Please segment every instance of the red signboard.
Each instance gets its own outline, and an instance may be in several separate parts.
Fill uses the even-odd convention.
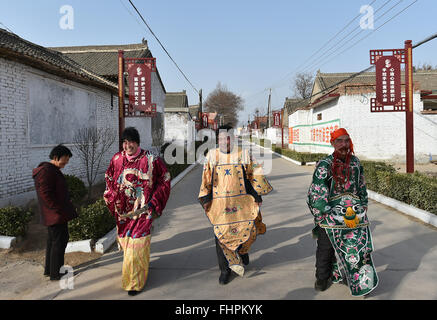
[[[397,57],[393,56],[382,56],[375,62],[376,78],[376,99],[379,104],[384,105],[391,105],[393,106],[399,104],[401,101],[401,69],[400,62]]]
[[[132,108],[137,111],[150,112],[152,111],[151,106],[151,64],[140,64],[132,63],[128,64],[129,98],[129,103]]]
[[[273,112],[273,126],[276,127],[281,127],[281,112]]]
[[[394,112],[405,111],[405,98],[401,96],[401,63],[405,63],[405,55],[403,49],[385,49],[381,50],[370,50],[370,62],[375,65],[376,82],[375,86],[376,94],[376,98],[371,98],[371,112]]]
[[[203,127],[206,128],[208,127],[208,115],[207,113],[203,113],[202,116]]]

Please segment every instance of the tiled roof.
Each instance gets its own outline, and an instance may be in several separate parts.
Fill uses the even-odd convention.
[[[49,49],[61,52],[81,65],[98,74],[103,76],[118,77],[118,51],[123,49],[125,58],[144,58],[153,57],[149,49],[148,50],[147,42],[143,41],[143,43],[138,44],[116,45],[83,46],[63,47],[53,47]]]
[[[293,98],[286,98],[285,102],[284,103],[284,108],[286,108],[288,113],[288,114],[292,114],[297,109],[305,106],[308,105],[309,101],[309,99]]]
[[[117,91],[117,85],[110,81],[89,70],[68,57],[59,52],[44,47],[21,38],[15,34],[0,28],[0,57],[17,61],[23,63],[50,73],[61,74],[67,78],[73,79],[77,81],[89,83],[90,82],[95,85],[107,87],[113,91]]]
[[[433,70],[425,71],[421,70],[413,73],[413,82],[418,84],[418,88],[421,90],[433,90],[437,89],[437,70]],[[355,73],[318,73],[315,80],[319,83],[321,89],[324,90],[332,86],[339,82],[344,80],[353,75]],[[375,85],[375,72],[366,72],[343,83],[344,84]],[[401,75],[402,83],[404,83],[404,71]]]
[[[185,90],[181,92],[168,92],[166,93],[165,106],[165,110],[178,109],[184,108],[188,113],[189,109],[188,100]]]

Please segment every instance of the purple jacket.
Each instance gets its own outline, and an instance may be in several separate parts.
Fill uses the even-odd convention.
[[[41,223],[47,226],[66,223],[78,216],[76,210],[71,202],[65,177],[64,176],[58,167],[48,162],[41,162],[37,168],[33,169],[33,178],[35,183],[35,187],[39,202],[41,217]]]

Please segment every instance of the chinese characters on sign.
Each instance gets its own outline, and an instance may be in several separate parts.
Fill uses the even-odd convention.
[[[376,99],[379,104],[384,105],[398,105],[401,101],[401,71],[400,62],[397,57],[393,56],[381,56],[375,64],[376,76]]]
[[[133,106],[134,110],[142,111],[146,111],[147,106],[151,104],[150,83],[150,69],[148,65],[144,64],[128,64],[129,82],[129,102],[131,106]]]
[[[281,127],[281,112],[273,112],[273,126],[276,127]]]
[[[328,125],[318,128],[313,128],[311,131],[311,141],[315,142],[324,143],[330,144],[330,133],[338,129],[340,127],[336,124],[334,125],[330,124],[332,125]]]
[[[375,86],[376,94],[376,98],[371,98],[370,104],[371,112],[394,112],[405,111],[405,97],[401,97],[401,63],[405,63],[405,54],[403,49],[384,49],[382,50],[370,50],[370,63],[375,65],[375,69],[376,81]]]
[[[130,59],[126,61],[128,74],[129,96],[129,112],[134,114],[138,111],[144,114],[154,114],[156,111],[156,104],[152,103],[151,90],[151,72],[155,71],[154,60],[149,61],[146,59]]]
[[[202,115],[203,127],[206,128],[208,127],[208,115],[207,113],[203,113]]]
[[[339,119],[327,122],[310,126],[311,125],[300,125],[293,127],[289,127],[289,144],[294,144],[313,145],[330,147],[330,135],[333,131],[337,130],[340,126]]]

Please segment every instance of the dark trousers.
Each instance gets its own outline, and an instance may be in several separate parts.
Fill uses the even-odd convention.
[[[66,223],[64,224],[59,224],[48,227],[48,236],[46,250],[45,270],[44,273],[46,275],[50,275],[51,278],[55,278],[60,276],[60,269],[64,264],[64,257],[65,251],[69,238],[68,228],[68,224]]]
[[[317,242],[316,261],[316,278],[320,280],[326,280],[332,276],[334,262],[336,261],[335,252],[332,246],[325,229],[320,228],[318,234]]]
[[[215,237],[216,253],[217,253],[218,263],[221,273],[229,272],[230,271],[229,264],[225,256],[217,238],[218,237]]]

